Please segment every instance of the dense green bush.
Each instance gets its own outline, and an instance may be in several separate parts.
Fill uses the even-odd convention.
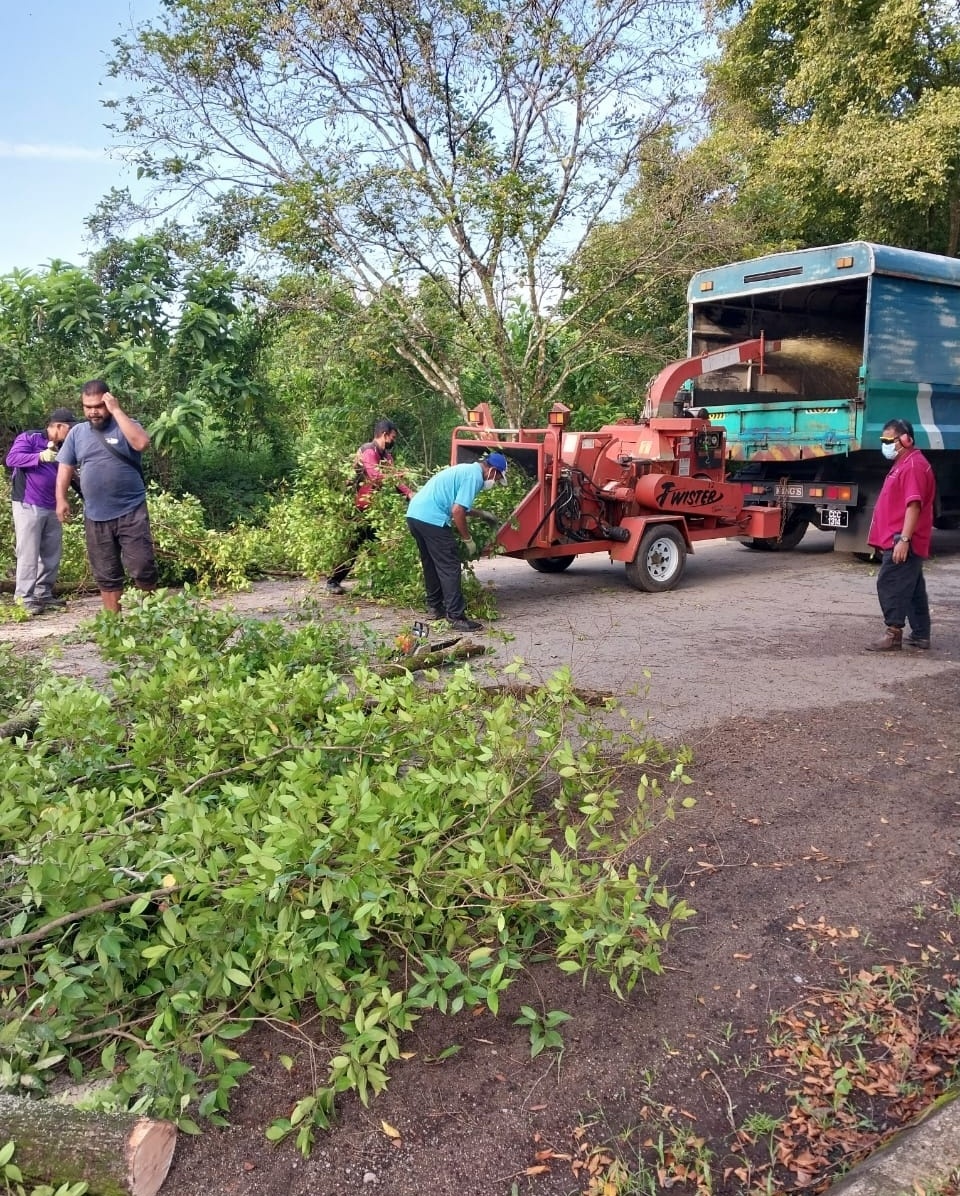
[[[256,523],[262,519],[273,498],[281,492],[295,465],[293,457],[278,455],[269,445],[250,449],[233,443],[225,444],[219,442],[187,455],[180,463],[181,485],[185,492],[197,498],[202,506],[206,525],[216,531],[224,531],[236,525]]]
[[[49,676],[49,671],[44,662],[35,655],[17,651],[13,645],[6,643],[0,643],[0,723],[32,701],[34,693],[41,681]]]
[[[241,588],[257,577],[272,576],[323,577],[353,555],[357,534],[367,520],[377,533],[374,540],[361,545],[352,572],[355,596],[420,611],[424,598],[419,554],[406,526],[406,500],[389,483],[376,493],[366,515],[355,508],[354,449],[345,450],[335,432],[326,430],[303,439],[295,467],[274,495],[256,497],[252,488],[242,502],[245,517],[226,529],[213,525],[201,499],[189,491],[179,497],[151,482],[148,488],[148,502],[162,586],[178,586],[187,583],[202,587]],[[81,505],[73,499],[74,517],[65,527],[59,587],[65,591],[96,589],[86,560]],[[476,505],[497,513],[504,522],[532,481],[515,468],[508,487],[484,493]],[[465,562],[463,585],[470,612],[487,618],[495,615],[494,595],[479,584],[469,562]],[[12,574],[14,566],[12,522],[0,534],[0,567]],[[491,543],[495,530],[478,519],[470,519],[472,535],[481,551]],[[397,472],[415,489],[421,479],[411,470]],[[252,478],[258,457],[248,462],[247,481]],[[229,456],[218,459],[226,470]],[[207,489],[206,498],[210,503],[214,492]]]
[[[33,741],[0,740],[0,813],[3,883],[0,893],[0,1087],[42,1090],[57,1071],[113,1081],[104,1102],[174,1117],[189,1132],[205,1117],[220,1124],[246,1069],[232,1043],[260,1019],[296,1023],[305,1001],[319,1016],[314,1037],[296,1031],[318,1078],[290,1116],[271,1127],[272,1138],[295,1130],[302,1150],[330,1116],[336,1094],[354,1089],[364,1101],[385,1086],[404,1034],[426,1008],[452,1013],[484,1003],[491,1012],[532,953],[548,953],[564,972],[604,975],[618,994],[660,967],[660,953],[671,929],[690,912],[668,893],[635,845],[644,829],[673,810],[683,766],[634,734],[626,757],[577,700],[565,675],[515,697],[483,689],[483,676],[465,668],[422,684],[411,673],[386,681],[372,666],[383,653],[372,641],[352,648],[345,628],[313,620],[293,630],[208,609],[188,595],[132,597],[122,619],[99,614],[95,635],[113,671],[105,688],[63,677],[37,691],[44,711]],[[663,793],[652,769],[624,788],[624,765],[641,766],[656,753],[669,784]]]

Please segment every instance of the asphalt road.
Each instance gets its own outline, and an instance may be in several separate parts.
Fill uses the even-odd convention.
[[[628,586],[623,567],[598,554],[579,558],[565,574],[537,574],[526,562],[505,558],[477,563],[478,578],[494,584],[501,618],[492,635],[500,661],[521,655],[537,680],[566,664],[579,686],[622,694],[629,712],[645,717],[656,734],[686,738],[700,727],[740,715],[761,716],[766,712],[828,707],[842,702],[883,699],[889,682],[956,668],[960,659],[960,532],[935,532],[934,555],[925,567],[933,624],[931,651],[876,655],[862,649],[884,629],[875,590],[876,566],[832,551],[832,536],[811,530],[798,548],[787,553],[757,553],[736,541],[713,541],[695,548],[678,589],[662,594],[641,593]],[[512,637],[501,644],[498,633]]]

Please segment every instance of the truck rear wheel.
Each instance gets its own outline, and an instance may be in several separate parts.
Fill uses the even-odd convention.
[[[659,524],[649,528],[642,537],[635,559],[625,565],[628,583],[635,588],[647,592],[664,592],[672,589],[678,584],[684,569],[687,552],[683,534],[671,524]]]
[[[576,558],[573,554],[568,556],[529,558],[528,563],[536,572],[551,574],[561,573],[570,567]]]

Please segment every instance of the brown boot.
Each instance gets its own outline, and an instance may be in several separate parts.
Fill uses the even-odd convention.
[[[902,647],[903,628],[892,626],[887,626],[885,630],[885,635],[881,640],[867,645],[865,651],[876,652],[881,652],[900,651]]]

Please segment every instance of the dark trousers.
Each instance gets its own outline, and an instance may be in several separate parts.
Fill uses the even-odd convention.
[[[140,506],[118,518],[104,521],[85,519],[84,525],[87,554],[94,578],[101,591],[115,592],[124,590],[125,570],[137,587],[150,590],[158,584],[158,571],[147,506],[145,501]]]
[[[882,563],[877,576],[877,592],[886,626],[903,628],[908,621],[915,636],[926,639],[930,637],[931,624],[929,607],[921,558],[910,552],[905,562],[898,565],[893,562],[891,549],[882,552]]]
[[[461,619],[465,613],[465,603],[461,586],[461,566],[456,537],[450,526],[438,526],[407,517],[408,527],[415,540],[419,550],[425,585],[427,605],[430,609],[442,610],[449,620]]]
[[[348,546],[344,561],[336,566],[334,570],[329,574],[328,583],[340,584],[349,574],[355,564],[357,555],[364,544],[376,538],[374,529],[365,521],[358,529],[352,538]]]

